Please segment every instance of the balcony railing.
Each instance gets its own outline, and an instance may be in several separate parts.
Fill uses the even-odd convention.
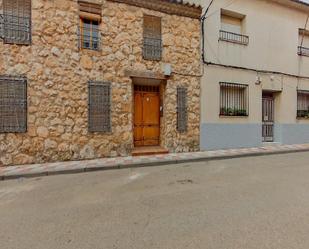
[[[219,40],[229,42],[235,43],[243,45],[248,45],[249,43],[249,36],[239,34],[222,30],[220,30],[220,33]]]
[[[303,56],[309,56],[309,48],[304,47],[300,46],[298,48],[298,55]]]

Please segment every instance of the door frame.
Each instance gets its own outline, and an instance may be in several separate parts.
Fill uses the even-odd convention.
[[[158,145],[155,146],[161,146],[161,110],[163,101],[162,100],[162,96],[161,83],[156,83],[159,81],[154,81],[153,79],[149,79],[145,78],[146,79],[139,79],[136,83],[133,79],[132,86],[132,91],[133,113],[132,117],[133,137],[133,147],[138,147],[149,146],[151,145],[135,145],[135,95],[136,89],[135,91],[135,86],[147,87],[158,87],[158,91],[157,91],[159,98],[159,109],[160,107],[158,120],[159,126]],[[148,92],[151,93],[151,91]],[[147,92],[146,90],[145,93]]]
[[[275,97],[273,92],[263,92],[262,95],[262,142],[269,143],[271,143],[275,141]],[[265,118],[265,108],[271,108],[267,110],[269,111],[271,116],[270,121],[267,117],[267,121]],[[266,104],[269,104],[270,102],[270,107],[265,107]],[[264,103],[264,101],[269,101],[269,103]],[[267,136],[270,132],[271,134],[271,136]]]

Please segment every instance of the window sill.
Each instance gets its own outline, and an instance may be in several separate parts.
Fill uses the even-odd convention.
[[[309,57],[309,54],[299,53],[297,54],[300,56]]]
[[[308,120],[309,122],[309,117],[296,117],[297,120]]]

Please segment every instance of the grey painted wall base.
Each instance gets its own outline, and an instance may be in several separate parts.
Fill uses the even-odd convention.
[[[200,136],[201,150],[211,150],[224,149],[237,148],[256,147],[260,147],[262,144],[262,128],[261,124],[238,124],[206,123],[201,124],[201,134]]]
[[[262,124],[233,124],[211,123],[203,123],[201,126],[201,133],[200,138],[201,150],[215,150],[220,149],[243,148],[258,147],[262,146]],[[275,124],[274,129],[274,142],[281,144],[302,144],[309,143],[309,124]]]
[[[275,127],[275,141],[280,143],[283,144],[300,144],[309,143],[309,124],[276,124]]]

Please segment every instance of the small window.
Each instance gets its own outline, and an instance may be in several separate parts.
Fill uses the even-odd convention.
[[[101,5],[84,2],[79,1],[79,13],[80,17],[79,38],[79,47],[82,49],[99,50],[100,48],[100,35],[101,37],[99,26],[100,26],[101,18]]]
[[[187,121],[188,117],[187,112],[187,88],[182,87],[178,87],[177,90],[177,130],[180,132],[186,132],[187,130]]]
[[[17,44],[27,45],[31,44],[31,0],[3,0],[3,16],[0,16],[0,25],[2,26],[0,29],[0,33],[2,33],[2,38],[4,43]]]
[[[11,132],[26,132],[27,128],[27,80],[24,78],[4,76],[0,76],[0,132],[4,133]]]
[[[243,28],[244,30],[243,24],[245,16],[240,14],[225,10],[221,10],[221,25],[220,36],[219,40],[236,43],[244,45],[247,45],[249,42],[249,37],[243,34]]]
[[[220,82],[220,115],[223,116],[248,116],[248,85],[229,83],[222,82],[221,84]]]
[[[81,35],[80,39],[81,47],[82,49],[99,50],[99,25],[98,21],[91,20],[82,18],[81,21]]]
[[[302,56],[309,56],[309,32],[308,30],[300,29],[299,32],[299,39],[298,54]]]
[[[297,94],[297,117],[300,118],[309,118],[309,91],[298,91]]]
[[[89,82],[89,108],[88,112],[89,130],[91,132],[111,132],[111,87],[110,83],[100,82]]]
[[[162,44],[161,23],[161,18],[159,17],[145,15],[144,17],[144,21],[143,26],[144,24],[143,33],[143,58],[147,60],[161,60],[162,56]]]

